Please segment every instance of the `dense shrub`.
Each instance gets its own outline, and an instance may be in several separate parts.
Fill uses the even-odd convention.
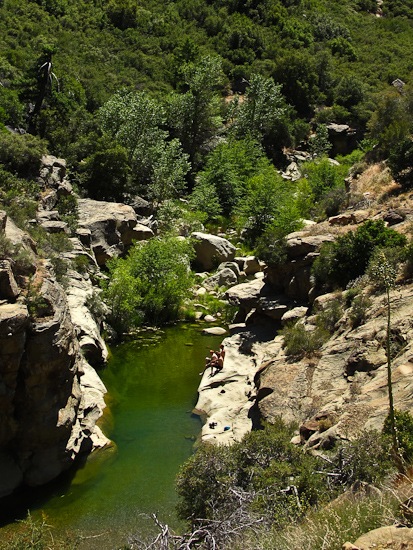
[[[104,292],[103,296],[110,310],[110,321],[119,331],[127,331],[145,322],[159,324],[177,319],[180,307],[187,293],[192,281],[189,263],[193,253],[192,247],[188,242],[184,242],[172,237],[161,238],[155,238],[145,243],[136,243],[125,259],[115,259],[109,262],[110,280]]]
[[[409,411],[394,410],[394,415],[395,425],[399,450],[401,453],[402,458],[406,463],[411,464],[413,460],[413,418]],[[391,424],[390,415],[388,415],[384,423],[383,432],[387,436],[391,437]]]
[[[294,325],[285,327],[282,332],[284,339],[283,346],[287,355],[298,356],[310,355],[322,347],[322,346],[328,339],[329,333],[325,330],[319,327],[314,330],[308,331],[301,323],[297,323]]]
[[[25,177],[34,178],[38,176],[41,158],[46,152],[46,142],[35,136],[28,134],[23,135],[0,131],[0,162],[6,169],[20,177]]]
[[[369,220],[358,227],[356,231],[351,231],[341,236],[333,243],[325,243],[320,250],[320,255],[313,264],[313,271],[317,284],[324,287],[339,287],[344,288],[348,282],[362,275],[365,271],[373,251],[378,247],[403,247],[406,243],[406,237],[391,229],[387,228],[382,220]]]
[[[259,514],[279,526],[284,524],[290,519],[299,517],[311,505],[316,503],[322,491],[322,476],[314,476],[313,472],[316,466],[316,459],[302,452],[302,450],[291,443],[292,429],[279,420],[273,425],[266,426],[264,430],[255,431],[246,435],[240,443],[236,443],[230,447],[203,444],[181,469],[177,479],[177,490],[181,499],[178,510],[182,518],[195,520],[199,518],[222,519],[240,505],[236,497],[237,491],[247,496],[248,508],[252,516]]]
[[[413,143],[411,135],[403,140],[399,141],[391,150],[388,162],[393,178],[404,188],[411,188],[413,185]]]

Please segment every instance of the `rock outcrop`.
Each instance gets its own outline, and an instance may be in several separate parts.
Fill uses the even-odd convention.
[[[78,199],[79,228],[86,231],[90,236],[90,242],[93,253],[99,266],[104,265],[108,259],[124,253],[134,240],[137,241],[149,239],[154,235],[152,230],[148,227],[138,222],[135,212],[132,207],[124,204],[103,202],[89,199]]]
[[[230,444],[239,440],[252,429],[253,421],[253,407],[256,395],[255,390],[254,378],[256,371],[255,355],[252,349],[251,333],[233,335],[224,341],[226,352],[223,370],[210,377],[210,368],[206,369],[198,389],[199,395],[197,403],[193,412],[201,416],[205,422],[202,429],[201,440],[222,444]],[[250,340],[250,345],[244,345]],[[247,352],[241,351],[247,347]]]
[[[222,262],[234,261],[236,249],[227,239],[214,235],[199,232],[195,232],[190,235],[194,240],[194,246],[196,255],[195,262],[199,269],[209,271],[215,268]]]
[[[92,450],[96,446],[103,446],[109,442],[95,425],[98,416],[102,413],[104,388],[101,383],[83,384],[82,377],[91,370],[80,351],[64,290],[40,265],[26,299],[14,304],[8,303],[0,305],[0,455],[0,496],[7,495],[22,483],[32,486],[43,484],[54,478],[71,465],[80,452]],[[88,391],[96,397],[92,400],[88,395]]]

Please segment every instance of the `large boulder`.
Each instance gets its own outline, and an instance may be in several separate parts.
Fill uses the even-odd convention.
[[[14,275],[12,269],[10,260],[0,260],[0,299],[4,299],[10,301],[12,301],[16,299],[20,292],[19,288],[15,280]]]
[[[209,271],[217,267],[220,263],[234,260],[236,249],[227,239],[210,234],[199,232],[195,232],[190,235],[194,241],[194,245],[196,256],[195,263],[199,269]]]
[[[108,259],[124,253],[134,240],[145,240],[153,236],[151,229],[138,223],[136,214],[132,207],[119,203],[112,203],[87,199],[78,199],[79,227],[85,230],[89,230],[91,235],[91,246],[99,266],[104,265]]]
[[[272,286],[275,293],[282,293],[292,300],[299,302],[307,302],[309,298],[309,293],[312,287],[311,274],[311,268],[314,261],[318,256],[321,245],[325,242],[332,242],[335,238],[332,234],[318,235],[310,235],[305,230],[293,233],[287,236],[286,243],[287,261],[283,264],[267,267],[265,274],[265,281]]]
[[[212,276],[208,278],[203,281],[203,286],[208,290],[213,290],[217,287],[223,287],[221,286],[228,287],[234,285],[238,282],[237,276],[232,269],[228,268],[224,268]]]
[[[67,274],[67,289],[66,291],[68,304],[72,321],[76,328],[77,335],[82,352],[87,360],[94,366],[100,366],[107,362],[108,352],[105,343],[100,333],[101,325],[103,321],[102,313],[98,309],[104,306],[100,304],[98,294],[93,288],[90,278],[71,270]],[[97,304],[96,308],[93,304]]]

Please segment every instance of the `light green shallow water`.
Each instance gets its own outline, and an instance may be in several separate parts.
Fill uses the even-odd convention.
[[[114,349],[108,367],[100,374],[107,388],[110,414],[106,424],[111,426],[108,436],[116,443],[116,450],[105,451],[91,458],[73,477],[49,487],[46,495],[44,490],[30,506],[33,517],[39,517],[42,511],[46,514],[48,523],[57,530],[97,537],[85,540],[81,548],[111,549],[119,547],[131,533],[139,532],[144,534],[153,528],[153,522],[145,516],[155,511],[159,518],[178,529],[179,523],[173,511],[177,499],[174,489],[174,480],[179,467],[191,454],[194,441],[201,429],[200,420],[191,414],[197,395],[196,391],[206,355],[211,347],[217,349],[222,338],[201,335],[199,325],[178,325],[157,333],[146,334],[142,339],[124,344]]]

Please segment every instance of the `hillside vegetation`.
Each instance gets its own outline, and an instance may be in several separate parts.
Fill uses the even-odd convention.
[[[194,256],[190,245],[171,237],[190,235],[193,230],[226,231],[245,253],[254,252],[271,267],[286,263],[286,235],[302,228],[306,220],[323,221],[349,207],[365,207],[377,186],[386,183],[375,204],[412,188],[413,156],[413,57],[413,1],[385,0],[381,7],[373,0],[256,0],[181,0],[164,2],[123,0],[0,0],[0,207],[38,243],[38,255],[51,259],[57,276],[65,274],[61,254],[70,250],[69,237],[77,231],[77,197],[132,203],[137,195],[149,200],[157,237],[131,247],[128,257],[111,259],[107,266],[103,296],[109,307],[107,318],[120,335],[144,323],[164,323],[182,317],[182,306],[194,281],[189,265]],[[369,433],[322,454],[305,454],[290,442],[296,428],[279,422],[252,433],[231,448],[205,446],[184,465],[177,481],[181,516],[194,531],[178,538],[163,528],[157,543],[160,548],[237,548],[339,548],[346,537],[354,537],[394,519],[411,526],[411,509],[405,517],[398,512],[399,495],[392,489],[349,496],[350,505],[338,496],[356,483],[380,484],[393,469],[389,434]],[[402,285],[412,277],[412,226],[402,234],[386,227],[382,220],[369,220],[350,231],[337,229],[337,241],[324,245],[311,273],[319,291],[345,291],[352,327],[363,325],[370,301],[365,289],[368,272],[384,258]],[[49,153],[67,159],[70,180],[76,191],[56,203],[60,218],[68,224],[69,234],[46,235],[33,221],[41,192],[37,178],[42,155]],[[336,309],[320,315],[312,333],[299,324],[284,328],[284,353],[293,359],[317,353],[334,331],[343,305],[337,302]],[[16,542],[15,548],[49,548],[49,533],[45,525],[35,527],[29,518],[26,528],[33,538]],[[402,446],[405,474],[411,461],[411,416],[397,412]],[[328,126],[333,123],[351,126],[354,139],[341,153],[334,150]],[[0,258],[11,258],[24,264],[23,252],[2,236]],[[292,157],[297,160],[298,177],[285,176]],[[156,547],[142,542],[131,540],[130,548]],[[361,185],[368,173],[370,189]]]

